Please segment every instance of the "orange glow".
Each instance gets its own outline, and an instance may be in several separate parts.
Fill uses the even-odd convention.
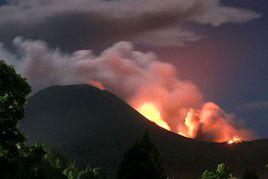
[[[93,86],[101,90],[104,90],[105,88],[103,84],[97,81],[93,80],[92,79],[89,83]]]
[[[234,137],[234,138],[228,141],[227,140],[227,144],[230,144],[228,145],[239,143],[243,141],[238,137]]]
[[[196,137],[196,127],[197,125],[195,119],[195,114],[193,109],[190,109],[185,118],[185,122],[184,123],[187,129],[187,135],[184,135],[182,136],[194,138]],[[179,131],[178,133],[180,134],[183,133]]]
[[[186,137],[193,138],[198,138],[203,135],[201,139],[216,142],[225,142],[230,145],[241,142],[246,139],[245,131],[237,129],[225,120],[225,116],[221,114],[221,110],[216,104],[212,103],[208,103],[198,110],[191,108],[186,112],[185,116],[181,120],[183,121],[182,125],[181,125],[174,129],[170,127],[166,121],[168,120],[164,114],[162,108],[158,108],[157,103],[150,102],[146,102],[141,105],[134,105],[138,112],[140,113],[148,119],[155,123],[161,127],[178,134]]]
[[[166,129],[169,130],[170,130],[170,128],[166,122],[161,118],[161,114],[160,113],[155,106],[151,103],[147,103],[143,104],[140,108],[139,106],[138,112],[140,113],[144,116],[151,121],[155,123],[161,127]]]

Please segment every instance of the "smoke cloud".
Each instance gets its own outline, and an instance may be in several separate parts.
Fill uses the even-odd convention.
[[[188,137],[211,141],[222,142],[234,139],[245,140],[251,139],[252,135],[251,131],[240,128],[236,123],[233,115],[226,113],[217,105],[211,102],[204,102],[202,94],[196,85],[189,81],[181,79],[177,74],[176,70],[172,64],[162,62],[157,59],[156,55],[150,52],[146,53],[136,51],[131,43],[127,42],[120,42],[103,51],[100,55],[96,56],[89,50],[80,50],[70,54],[66,54],[57,49],[52,49],[43,41],[39,41],[25,40],[19,37],[12,41],[17,50],[14,55],[2,47],[0,49],[0,58],[7,59],[9,64],[14,64],[18,72],[27,77],[35,92],[48,86],[55,85],[61,85],[87,83],[103,89],[104,88],[114,93],[124,99],[134,108],[138,110],[143,104],[150,103],[159,112],[158,116],[168,125],[171,131]]]

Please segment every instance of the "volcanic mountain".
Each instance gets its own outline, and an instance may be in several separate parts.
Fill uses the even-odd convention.
[[[231,167],[233,174],[240,177],[247,167],[256,169],[260,176],[264,178],[268,178],[268,171],[266,171],[265,166],[268,162],[268,140],[260,140],[229,145],[225,143],[216,143],[200,141],[183,137],[179,135],[166,130],[160,127],[148,120],[115,95],[107,91],[98,89],[88,85],[72,85],[68,86],[55,86],[47,88],[37,93],[30,98],[26,110],[25,117],[22,122],[21,127],[28,137],[30,143],[38,142],[61,147],[66,155],[79,161],[79,163],[88,165],[94,167],[98,166],[103,168],[108,175],[113,175],[124,154],[134,142],[142,137],[147,131],[152,141],[159,150],[162,159],[168,173],[174,178],[197,178],[206,169],[215,168],[217,164],[224,162]]]

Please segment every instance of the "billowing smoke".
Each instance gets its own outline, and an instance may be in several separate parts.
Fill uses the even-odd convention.
[[[131,43],[125,42],[120,42],[102,52],[100,55],[96,56],[89,50],[83,50],[77,51],[72,54],[64,54],[57,49],[55,50],[49,48],[45,42],[39,41],[24,40],[21,38],[15,38],[14,43],[17,50],[14,56],[1,47],[0,52],[0,58],[9,58],[8,63],[14,64],[17,70],[28,78],[30,83],[33,87],[34,91],[53,85],[59,85],[85,83],[93,85],[101,89],[106,89],[116,94],[127,101],[130,105],[149,119],[161,126],[176,133],[189,137],[218,142],[248,140],[252,137],[252,132],[241,128],[236,124],[233,115],[225,113],[218,105],[211,102],[204,103],[202,99],[202,95],[197,86],[189,81],[183,80],[178,77],[176,70],[172,64],[159,61],[154,53],[144,53],[139,51],[135,51]]]

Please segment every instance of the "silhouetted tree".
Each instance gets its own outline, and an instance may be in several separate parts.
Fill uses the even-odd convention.
[[[160,156],[157,149],[151,142],[147,133],[146,133],[142,139],[134,144],[130,149],[125,155],[123,160],[120,165],[117,172],[117,178],[120,179],[165,179],[168,177],[167,176],[161,162],[160,157]]]
[[[232,177],[229,167],[228,167],[224,164],[223,163],[218,165],[216,170],[214,171],[209,171],[207,170],[202,174],[201,179],[228,179]]]
[[[69,178],[67,179],[104,179],[106,178],[103,172],[100,168],[93,168],[87,167],[86,169],[82,170],[79,169],[76,165],[74,161],[72,162],[71,162],[69,166],[64,170],[64,174]]]
[[[99,168],[93,168],[87,167],[87,168],[79,172],[79,179],[104,179],[106,178],[102,170],[100,169],[102,168],[97,167]]]
[[[23,117],[24,113],[24,107],[26,102],[26,98],[29,94],[31,92],[31,88],[26,81],[26,80],[16,73],[14,68],[6,64],[2,61],[0,61],[0,145],[1,147],[0,151],[4,152],[5,156],[13,158],[20,157],[21,148],[24,144],[26,138],[20,131],[18,127],[20,121]]]
[[[251,169],[247,169],[244,174],[243,177],[243,179],[259,179],[258,175],[256,171],[252,169],[250,170]]]
[[[66,178],[61,171],[53,167],[47,160],[43,160],[46,153],[43,147],[39,145],[27,146],[25,143],[26,138],[19,129],[19,124],[24,114],[24,108],[27,98],[31,91],[31,88],[24,78],[17,74],[14,68],[6,64],[2,61],[0,61],[0,179],[26,179],[43,178],[41,179],[58,178],[56,179]]]
[[[101,169],[102,168],[93,168],[87,167],[84,169],[80,169],[76,164],[76,162],[65,157],[62,151],[60,148],[50,147],[46,146],[47,153],[45,157],[47,161],[49,161],[51,165],[55,168],[59,169],[59,170],[63,171],[63,174],[69,179],[105,179],[106,177],[104,173]]]

